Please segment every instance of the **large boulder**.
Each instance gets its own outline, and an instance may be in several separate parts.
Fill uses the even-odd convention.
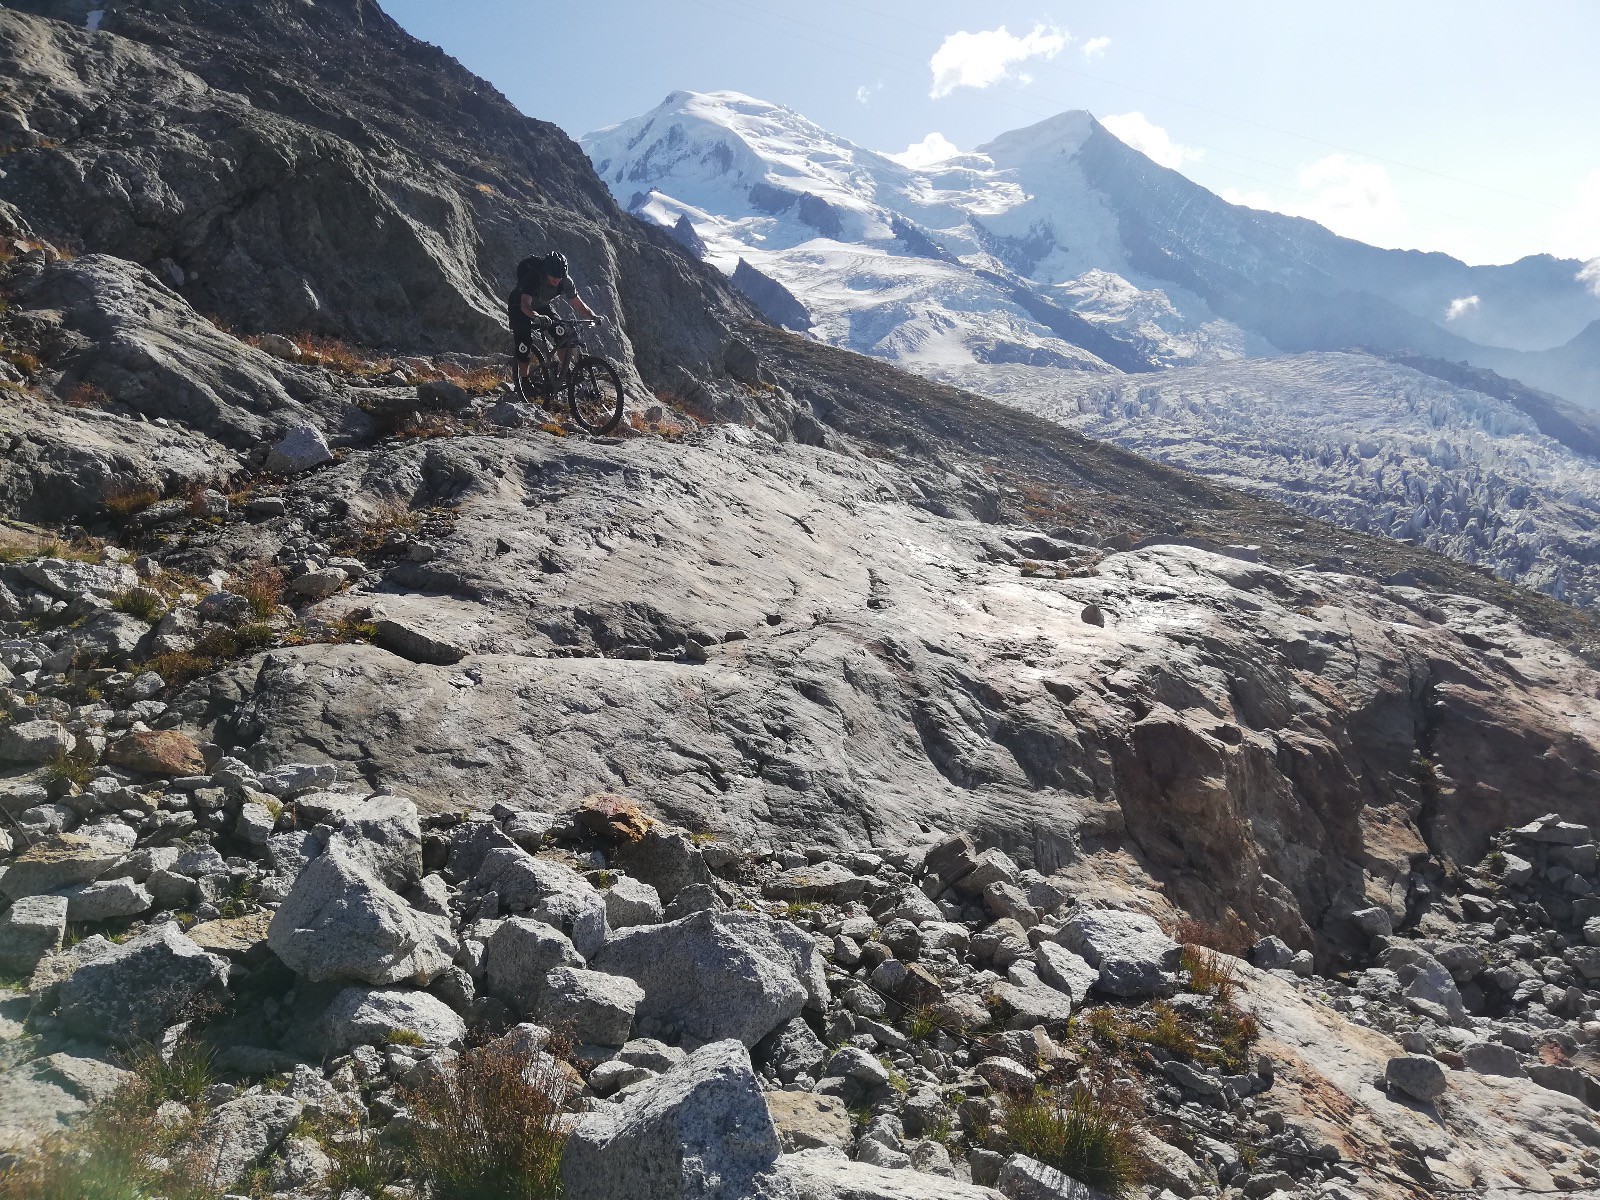
[[[1142,914],[1109,909],[1090,909],[1075,914],[1063,924],[1057,939],[1098,970],[1096,988],[1110,995],[1133,998],[1169,993],[1174,985],[1169,973],[1179,965],[1180,948],[1152,918]]]
[[[530,914],[563,931],[581,955],[590,956],[604,943],[607,933],[606,903],[601,895],[576,871],[562,863],[536,857],[516,846],[490,849],[471,883],[478,892],[495,892],[504,911]]]
[[[619,1046],[629,1041],[636,1010],[644,995],[639,985],[625,977],[563,966],[551,971],[546,978],[538,1006],[540,1019],[553,1029],[569,1032],[578,1043]]]
[[[117,864],[125,855],[123,847],[107,840],[71,833],[63,833],[42,839],[12,860],[0,881],[0,889],[14,899],[43,894],[76,884],[94,880]]]
[[[139,576],[132,567],[124,564],[87,562],[67,559],[41,558],[18,563],[17,571],[26,579],[57,598],[70,601],[81,595],[89,595],[110,602],[139,584]]]
[[[777,1173],[795,1200],[1001,1200],[1001,1194],[990,1188],[912,1170],[888,1168],[852,1161],[826,1149],[812,1149],[785,1155],[779,1162]]]
[[[753,1200],[785,1195],[767,1179],[780,1153],[779,1139],[744,1046],[730,1039],[704,1046],[671,1071],[643,1084],[623,1102],[586,1116],[568,1139],[562,1161],[563,1196],[568,1200]]]
[[[224,959],[204,951],[169,921],[82,965],[59,988],[59,1012],[63,1023],[70,1033],[122,1045],[157,1037],[168,1025],[196,1015],[207,1004],[219,1000],[226,989],[227,965]]]
[[[341,844],[360,860],[390,889],[400,893],[419,883],[423,875],[421,826],[417,807],[411,800],[389,795],[375,795],[343,809],[342,819],[330,842]]]
[[[76,738],[57,721],[40,719],[0,725],[0,764],[34,765],[48,762],[69,754],[74,748]]]
[[[618,932],[592,960],[593,969],[632,978],[646,993],[635,1015],[639,1035],[703,1043],[733,1038],[750,1047],[802,1011],[808,1003],[825,1003],[827,992],[821,958],[810,938],[791,926],[754,913],[702,911],[662,925],[636,927]]]
[[[396,988],[348,987],[339,992],[323,1015],[321,1024],[322,1040],[327,1053],[336,1054],[361,1044],[384,1045],[399,1033],[414,1035],[427,1046],[446,1047],[461,1044],[466,1034],[465,1023],[447,1004],[427,992]]]
[[[254,1092],[220,1105],[209,1114],[201,1125],[197,1139],[206,1160],[206,1178],[213,1187],[226,1188],[236,1184],[280,1144],[299,1120],[302,1110],[300,1102],[288,1096],[269,1092]]]
[[[451,967],[455,949],[448,920],[416,911],[368,870],[367,864],[344,844],[335,842],[301,871],[267,930],[269,946],[288,967],[312,981],[348,980],[380,985],[410,982],[425,986]]]
[[[538,1007],[547,976],[558,968],[582,968],[585,961],[562,932],[542,922],[514,917],[501,922],[485,945],[483,959],[486,992],[509,1005],[521,1015],[532,1015]]]
[[[1008,1200],[1109,1200],[1103,1193],[1060,1171],[1025,1155],[1013,1154],[1002,1165],[997,1182],[1000,1194]]]
[[[23,973],[32,972],[41,959],[60,950],[68,917],[68,899],[63,896],[30,896],[15,901],[0,920],[0,966],[9,971]]]
[[[1394,971],[1408,1006],[1441,1024],[1466,1025],[1467,1019],[1466,1008],[1452,974],[1446,966],[1420,946],[1407,943],[1390,946],[1379,958],[1383,966]]]
[[[107,761],[139,773],[170,776],[190,776],[205,773],[206,765],[203,754],[192,739],[177,730],[146,730],[128,734],[111,745],[107,752]]]
[[[658,825],[651,825],[636,840],[620,842],[614,849],[613,856],[618,866],[631,875],[655,887],[663,902],[670,902],[684,888],[693,884],[711,884],[712,876],[699,847],[682,830],[670,830]]]

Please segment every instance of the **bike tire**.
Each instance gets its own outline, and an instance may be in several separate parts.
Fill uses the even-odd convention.
[[[518,395],[523,401],[533,405],[542,405],[550,398],[553,390],[550,382],[552,373],[549,363],[538,344],[531,344],[529,351],[529,369],[525,380],[517,370],[518,362],[516,356],[512,356],[509,367],[511,391]]]
[[[595,435],[604,435],[615,429],[622,419],[625,401],[623,387],[617,372],[607,360],[593,356],[584,356],[571,368],[567,389],[569,407],[574,421],[585,432]]]

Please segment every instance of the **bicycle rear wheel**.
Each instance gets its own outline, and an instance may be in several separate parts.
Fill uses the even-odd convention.
[[[624,408],[624,393],[620,379],[610,363],[600,358],[586,355],[573,366],[568,383],[568,402],[575,423],[586,432],[597,435],[609,433],[620,423]]]
[[[553,390],[551,383],[553,371],[537,343],[529,346],[529,362],[526,378],[519,372],[517,358],[513,355],[510,361],[510,389],[528,404],[541,405],[551,398]]]

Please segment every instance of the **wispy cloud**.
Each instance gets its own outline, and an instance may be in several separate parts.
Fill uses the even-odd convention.
[[[1231,203],[1308,218],[1345,237],[1380,245],[1392,245],[1408,225],[1408,218],[1386,169],[1382,165],[1360,161],[1338,152],[1300,169],[1296,182],[1303,196],[1283,202],[1266,192],[1224,189],[1221,196]]]
[[[1453,299],[1447,307],[1445,317],[1446,321],[1454,321],[1462,317],[1477,312],[1481,305],[1481,299],[1477,294]]]
[[[863,105],[868,104],[876,93],[883,91],[885,84],[881,81],[871,84],[864,84],[857,88],[855,95],[856,100]]]
[[[1081,47],[1081,52],[1085,60],[1093,61],[1103,57],[1112,40],[1109,37],[1102,36],[1088,39]]]
[[[959,149],[941,133],[936,131],[928,134],[922,141],[912,144],[902,153],[885,155],[890,159],[912,169],[919,169],[931,166],[954,157],[961,153]]]
[[[1586,285],[1594,295],[1600,296],[1600,256],[1585,265],[1578,273],[1576,277],[1577,281]]]
[[[1151,122],[1139,111],[1104,117],[1101,123],[1122,142],[1144,154],[1156,163],[1175,170],[1180,169],[1184,163],[1204,158],[1204,150],[1180,144],[1163,128]]]
[[[1071,38],[1065,31],[1053,26],[1039,24],[1022,36],[1011,34],[1005,26],[978,32],[957,32],[946,37],[929,61],[934,81],[929,95],[937,100],[962,87],[983,89],[1013,77],[1027,83],[1029,77],[1014,70],[1019,64],[1035,59],[1052,59],[1067,46]]]

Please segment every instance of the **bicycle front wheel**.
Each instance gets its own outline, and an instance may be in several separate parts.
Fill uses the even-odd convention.
[[[574,422],[587,433],[598,435],[609,433],[620,423],[624,408],[624,393],[620,379],[610,363],[600,358],[586,356],[573,365],[568,384],[568,400]]]

